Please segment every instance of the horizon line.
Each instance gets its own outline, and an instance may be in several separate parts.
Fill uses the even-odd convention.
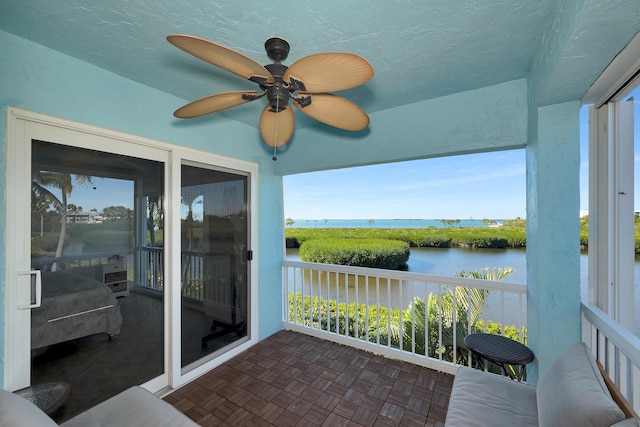
[[[522,217],[508,218],[439,218],[324,218],[320,219],[312,218],[298,218],[286,217],[285,219],[299,220],[308,221],[367,221],[371,220],[376,221],[431,221],[454,220],[469,221],[497,220],[527,219]]]

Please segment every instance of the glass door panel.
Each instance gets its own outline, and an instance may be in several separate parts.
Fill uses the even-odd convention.
[[[33,140],[32,145],[31,268],[42,273],[42,306],[31,311],[31,384],[50,382],[64,382],[70,385],[71,394],[59,421],[66,419],[131,386],[142,384],[163,374],[165,370],[164,349],[164,326],[163,239],[164,217],[160,202],[164,196],[164,163],[150,160]]]
[[[247,340],[248,302],[248,287],[247,250],[248,246],[247,177],[239,174],[182,164],[181,172],[181,367],[187,369],[198,366],[219,354]]]

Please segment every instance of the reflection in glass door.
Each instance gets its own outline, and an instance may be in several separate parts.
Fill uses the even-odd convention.
[[[182,346],[181,366],[187,370],[200,365],[221,353],[247,340],[248,302],[248,230],[247,187],[248,177],[231,172],[209,169],[188,165],[181,165],[181,341]]]
[[[38,141],[32,141],[31,270],[40,270],[42,279],[42,305],[31,310],[31,383],[62,382],[70,385],[71,395],[58,421],[62,421],[104,400],[133,385],[142,384],[163,374],[165,370],[164,352],[163,213],[161,208],[164,191],[164,163],[155,161]]]

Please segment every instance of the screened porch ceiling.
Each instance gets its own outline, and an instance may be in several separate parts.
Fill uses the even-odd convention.
[[[217,42],[247,55],[263,64],[271,63],[263,47],[266,39],[274,35],[287,39],[292,47],[285,66],[304,56],[319,52],[344,51],[356,53],[368,59],[375,69],[375,77],[365,85],[340,93],[365,109],[368,114],[434,98],[523,78],[531,79],[540,106],[580,99],[613,57],[624,48],[638,27],[638,3],[630,0],[559,2],[552,0],[487,0],[456,2],[445,0],[420,0],[373,2],[363,0],[310,2],[249,0],[240,2],[169,0],[137,0],[117,3],[79,0],[56,2],[45,0],[3,0],[0,4],[0,29],[30,40],[130,79],[190,101],[214,93],[255,88],[253,84],[196,59],[169,44],[165,36],[174,33],[190,34]],[[257,127],[262,104],[254,102],[200,120],[205,122],[223,119],[219,115]],[[319,123],[300,114],[297,118],[297,129]]]

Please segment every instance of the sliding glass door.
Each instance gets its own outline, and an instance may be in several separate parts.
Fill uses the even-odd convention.
[[[248,315],[248,210],[248,177],[238,173],[188,164],[182,164],[181,172],[181,366],[187,370],[210,359],[211,355],[246,340]]]
[[[31,309],[31,384],[62,383],[69,387],[70,397],[63,415],[71,416],[134,385],[143,384],[165,373],[164,352],[164,335],[163,231],[164,227],[162,210],[158,201],[164,198],[164,162],[35,140],[31,143],[31,271],[39,271],[41,279],[41,304]]]
[[[255,263],[249,262],[257,242],[250,232],[255,219],[250,208],[256,204],[257,165],[64,120],[10,108],[7,123],[7,192],[6,243],[5,309],[4,388],[12,391],[42,383],[66,383],[72,391],[61,421],[135,384],[155,392],[182,385],[249,347],[258,340],[251,319],[256,319]]]

